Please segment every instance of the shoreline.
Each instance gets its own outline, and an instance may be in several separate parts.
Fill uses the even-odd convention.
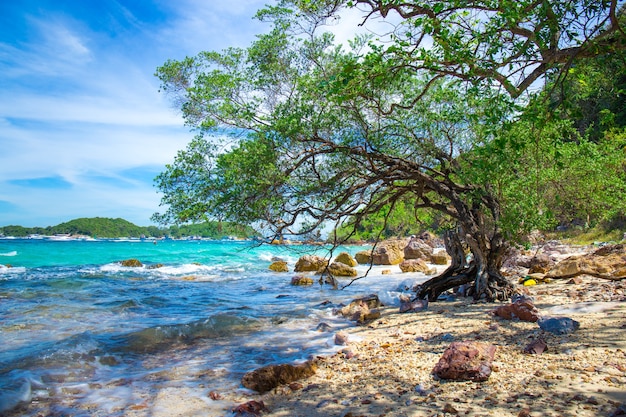
[[[499,303],[474,303],[469,298],[432,303],[428,310],[416,313],[399,313],[397,308],[384,308],[381,318],[368,325],[347,329],[349,344],[343,351],[333,356],[319,359],[317,374],[296,384],[279,387],[270,393],[258,396],[257,401],[263,401],[270,411],[261,415],[278,416],[424,416],[448,415],[489,416],[609,416],[626,402],[626,339],[623,335],[626,324],[626,283],[606,281],[588,277],[580,284],[558,282],[530,287],[528,291],[542,315],[570,317],[580,322],[580,329],[568,335],[555,335],[541,331],[536,323],[500,319],[489,314]],[[454,382],[434,379],[431,371],[451,341],[479,340],[497,345],[493,372],[486,382]],[[523,354],[523,349],[529,342],[541,335],[547,343],[548,351],[538,355]]]

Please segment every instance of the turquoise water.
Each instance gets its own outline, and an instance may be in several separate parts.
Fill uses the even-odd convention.
[[[314,253],[329,255],[323,247],[256,246],[249,242],[223,241],[109,241],[64,241],[5,239],[0,242],[0,414],[33,416],[40,415],[61,415],[122,416],[139,403],[148,404],[162,387],[186,387],[208,403],[206,415],[224,415],[224,401],[212,403],[208,396],[209,391],[218,391],[228,398],[246,393],[239,381],[245,372],[267,364],[300,361],[315,355],[330,354],[339,348],[332,343],[334,332],[351,324],[334,314],[332,310],[356,297],[376,292],[382,297],[392,298],[405,279],[401,274],[381,275],[375,272],[340,292],[327,286],[295,287],[289,284],[294,273],[273,273],[268,268],[274,258],[286,259],[291,271],[300,255]],[[122,267],[118,261],[132,258],[141,260],[143,267]],[[315,329],[322,322],[332,325],[331,332],[320,332]],[[362,247],[342,248],[354,255]],[[359,267],[363,275],[367,267]]]

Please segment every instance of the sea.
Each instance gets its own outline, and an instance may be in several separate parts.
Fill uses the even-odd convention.
[[[345,250],[352,255],[367,248],[362,246],[331,247],[298,245],[269,245],[251,241],[167,240],[93,240],[7,239],[0,239],[0,416],[124,416],[143,407],[149,409],[162,389],[183,387],[189,395],[207,403],[205,416],[225,416],[233,405],[224,399],[254,395],[241,385],[241,378],[246,372],[269,364],[302,362],[317,356],[331,355],[344,347],[333,343],[336,332],[356,324],[336,314],[337,309],[360,297],[376,293],[385,305],[399,305],[399,295],[427,277],[420,274],[402,274],[396,266],[378,267],[358,266],[359,279],[347,286],[352,280],[340,279],[338,290],[327,284],[319,284],[316,276],[312,286],[292,286],[291,280],[295,272],[279,273],[268,269],[273,260],[287,261],[291,272],[300,256],[313,253],[330,258]],[[137,258],[143,265],[138,267],[124,267],[119,261]]]

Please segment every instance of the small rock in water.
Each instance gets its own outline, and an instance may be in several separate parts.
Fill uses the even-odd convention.
[[[346,345],[348,342],[348,334],[344,332],[337,332],[335,335],[334,341],[335,345]]]
[[[316,331],[321,332],[327,332],[331,330],[332,330],[332,326],[329,325],[329,324],[322,322],[323,323],[319,323],[316,328]]]

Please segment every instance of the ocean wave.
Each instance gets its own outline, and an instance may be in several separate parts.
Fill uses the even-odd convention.
[[[0,252],[0,256],[9,257],[13,257],[18,255],[18,252],[16,251],[9,251],[11,252],[1,253]]]
[[[20,274],[26,272],[26,268],[24,267],[12,267],[0,264],[0,275],[7,275]]]
[[[117,345],[117,349],[124,352],[149,353],[170,348],[174,343],[189,344],[199,339],[203,339],[230,336],[234,334],[241,334],[259,329],[263,326],[259,320],[248,317],[229,314],[218,314],[205,319],[183,324],[163,325],[151,327],[113,338]]]

